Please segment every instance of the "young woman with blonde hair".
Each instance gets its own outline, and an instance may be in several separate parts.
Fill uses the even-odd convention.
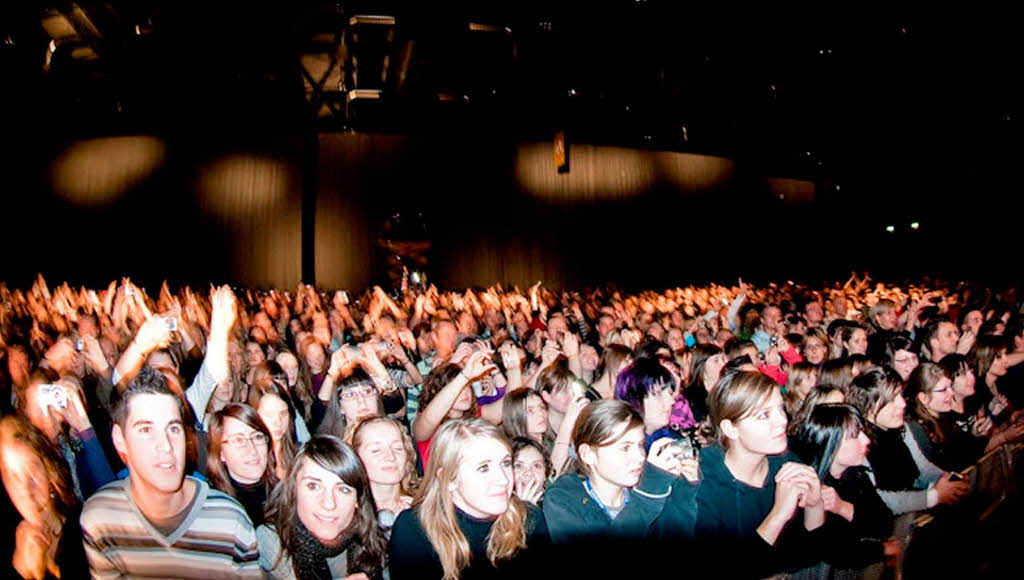
[[[458,418],[445,421],[433,436],[430,447],[430,459],[412,509],[402,512],[392,530],[390,549],[390,572],[392,580],[430,577],[451,580],[464,576],[491,577],[535,574],[544,568],[545,547],[549,542],[542,512],[515,496],[511,447],[499,429],[483,420]]]

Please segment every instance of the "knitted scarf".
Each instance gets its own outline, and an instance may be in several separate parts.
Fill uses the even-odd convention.
[[[318,539],[299,521],[297,524],[289,546],[289,550],[296,577],[300,580],[329,580],[333,577],[326,560],[341,554],[350,544],[355,532],[355,525],[351,525],[339,535],[337,539],[331,543],[333,547],[325,545]]]

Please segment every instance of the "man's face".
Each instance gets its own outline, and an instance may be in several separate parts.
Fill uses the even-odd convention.
[[[558,341],[559,337],[568,331],[568,326],[564,317],[560,315],[556,316],[552,316],[547,325],[548,338],[553,341]]]
[[[600,336],[603,337],[613,330],[615,325],[614,320],[611,316],[605,315],[598,320],[597,329]]]
[[[484,311],[484,322],[488,329],[492,331],[496,330],[499,324],[499,319],[498,312],[492,308],[488,308],[488,309]]]
[[[816,301],[808,303],[805,307],[805,318],[807,322],[813,325],[819,324],[822,320],[824,316],[824,312],[820,303]]]
[[[478,331],[478,326],[475,318],[470,312],[463,312],[459,314],[458,321],[458,328],[459,332],[469,335],[475,335]]]
[[[942,322],[939,326],[937,336],[930,340],[930,345],[933,356],[933,360],[941,360],[942,357],[955,352],[959,337],[959,333],[955,325],[950,322]]]
[[[151,494],[147,497],[155,497],[161,494],[171,494],[179,491],[183,483],[186,455],[186,434],[178,403],[171,394],[135,394],[129,402],[124,426],[115,425],[113,429],[113,440],[116,448],[129,468],[133,493]]]
[[[770,306],[764,309],[762,315],[762,324],[765,330],[770,333],[778,332],[779,324],[781,320],[781,311],[778,307]]]
[[[449,322],[444,322],[439,324],[434,332],[434,340],[436,348],[439,353],[452,353],[455,347],[457,331],[454,325]]]

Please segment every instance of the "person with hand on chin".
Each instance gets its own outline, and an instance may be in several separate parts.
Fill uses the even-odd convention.
[[[787,420],[780,390],[771,378],[755,372],[734,372],[725,375],[709,398],[709,415],[717,432],[718,444],[702,449],[700,461],[701,479],[697,493],[696,540],[700,549],[710,550],[712,562],[730,553],[744,553],[744,558],[730,571],[737,575],[762,577],[779,572],[803,569],[818,564],[814,532],[826,521],[818,475],[787,450]]]

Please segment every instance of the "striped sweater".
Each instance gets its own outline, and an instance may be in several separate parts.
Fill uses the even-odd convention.
[[[262,578],[255,531],[242,506],[224,493],[210,488],[206,482],[192,478],[197,495],[187,516],[177,530],[166,536],[154,527],[139,510],[132,497],[128,479],[115,481],[98,490],[84,505],[80,520],[85,550],[93,578],[166,578],[211,580],[217,578]]]

